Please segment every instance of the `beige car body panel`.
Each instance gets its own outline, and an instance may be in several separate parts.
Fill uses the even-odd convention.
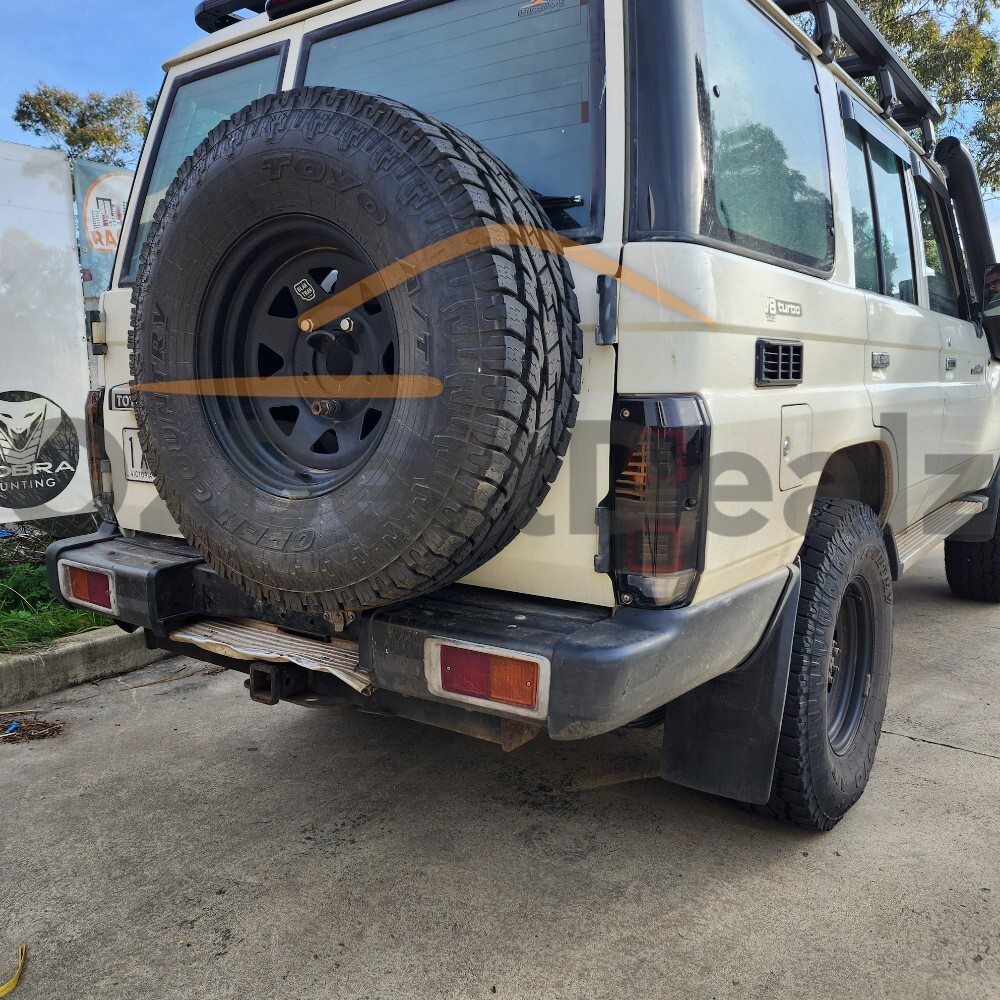
[[[790,564],[798,553],[826,458],[840,449],[872,441],[882,450],[889,473],[889,496],[880,515],[898,532],[944,502],[987,483],[1000,451],[999,368],[972,324],[855,289],[846,152],[841,135],[838,85],[878,115],[878,109],[839,68],[818,66],[832,178],[837,254],[834,274],[826,280],[729,252],[681,242],[623,242],[628,185],[623,8],[621,0],[606,3],[606,208],[603,243],[588,247],[675,295],[689,310],[674,310],[621,283],[618,348],[596,346],[597,299],[594,271],[570,250],[581,308],[585,351],[579,422],[563,468],[535,518],[505,550],[465,579],[472,585],[604,606],[616,604],[611,578],[593,570],[598,543],[593,510],[609,494],[609,427],[616,390],[623,394],[698,394],[711,419],[712,444],[706,565],[694,599],[697,604]],[[282,86],[293,87],[303,35],[317,27],[387,6],[374,0],[340,0],[273,23],[259,16],[207,36],[167,63],[167,90],[175,78],[278,41],[290,42]],[[124,531],[176,535],[178,528],[150,483],[126,482],[121,452],[124,432],[136,424],[132,411],[106,411],[106,435],[113,464],[117,519]],[[805,344],[805,382],[792,388],[757,388],[754,383],[754,344],[761,338],[800,340]],[[119,270],[103,299],[108,345],[102,372],[106,387],[128,383],[129,287],[118,287]],[[802,316],[766,318],[767,296],[803,303]],[[818,48],[765,0],[757,3],[815,57]],[[888,415],[904,413],[909,426],[904,456]],[[891,374],[871,368],[871,351],[891,352]],[[915,240],[919,294],[926,295],[921,241]],[[151,143],[144,152],[136,178],[150,169]],[[130,205],[126,233],[142,208],[136,201]],[[899,139],[918,150],[903,130],[889,123]],[[953,356],[958,366],[946,374],[945,361]],[[158,132],[162,105],[149,134]],[[928,455],[945,455],[935,468]]]

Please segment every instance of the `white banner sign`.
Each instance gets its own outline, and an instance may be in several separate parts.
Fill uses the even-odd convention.
[[[81,278],[77,251],[70,163],[63,153],[0,142],[0,524],[88,512],[93,508],[85,448],[84,409],[89,380]]]

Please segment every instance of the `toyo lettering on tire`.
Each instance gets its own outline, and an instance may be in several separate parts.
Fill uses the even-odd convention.
[[[332,611],[369,608],[428,591],[464,576],[504,547],[531,518],[559,470],[576,414],[581,375],[582,335],[570,271],[536,201],[511,171],[468,136],[396,102],[347,90],[306,87],[257,101],[215,129],[182,166],[156,213],[134,287],[130,341],[140,437],[159,492],[184,534],[216,570],[259,599],[293,610]],[[306,322],[309,311],[338,296],[334,316]]]

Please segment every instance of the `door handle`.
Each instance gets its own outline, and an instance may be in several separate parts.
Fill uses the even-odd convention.
[[[873,352],[871,359],[871,367],[874,369],[885,369],[889,367],[891,358],[888,352]]]
[[[957,362],[956,358],[950,357],[945,358],[945,371],[952,371],[956,370],[957,366]]]

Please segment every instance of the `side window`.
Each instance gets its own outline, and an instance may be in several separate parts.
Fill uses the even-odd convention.
[[[832,202],[825,135],[815,67],[807,54],[746,0],[715,0],[705,18],[706,61],[701,124],[711,151],[702,223],[702,235],[826,272],[833,264]]]
[[[921,181],[917,181],[917,197],[920,214],[920,224],[929,293],[929,307],[934,311],[956,317],[961,315],[960,303],[953,259],[937,196]]]
[[[895,154],[852,121],[845,121],[845,131],[851,200],[857,287],[887,295],[916,304],[914,259],[910,231],[905,182],[905,166]]]
[[[904,166],[898,157],[878,141],[868,135],[867,140],[872,170],[884,280],[883,293],[906,302],[916,303],[913,252],[912,254],[904,179]]]
[[[279,84],[278,76],[282,60],[279,54],[232,67],[178,86],[173,93],[166,121],[161,126],[154,162],[147,170],[139,221],[130,245],[130,258],[122,273],[122,279],[134,278],[138,265],[139,255],[149,230],[156,209],[181,165],[215,126],[258,98],[276,92]]]
[[[863,137],[860,129],[854,121],[846,121],[845,125],[853,231],[853,239],[855,259],[855,284],[858,288],[874,292],[880,292],[878,264],[878,252],[874,212]]]

